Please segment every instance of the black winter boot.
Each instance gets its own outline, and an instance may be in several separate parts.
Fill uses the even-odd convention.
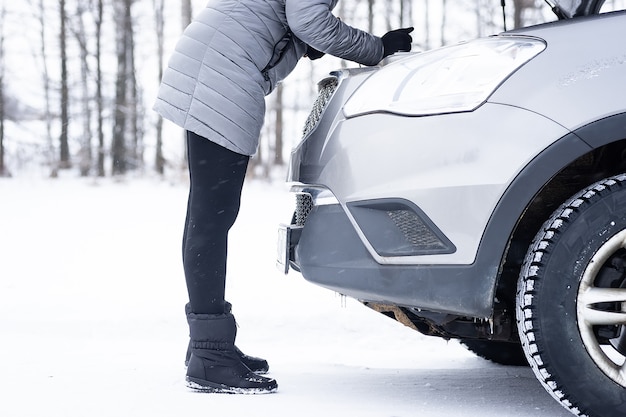
[[[277,384],[275,380],[257,375],[248,368],[240,359],[235,350],[234,342],[236,334],[236,327],[234,318],[232,314],[211,315],[189,313],[187,317],[189,325],[191,338],[191,354],[188,366],[186,379],[190,388],[206,392],[259,394],[277,391]]]
[[[252,356],[247,355],[235,346],[235,351],[238,356],[243,363],[252,371],[258,374],[266,374],[269,370],[269,366],[268,362],[264,359]],[[185,359],[185,366],[188,366],[191,354],[191,341],[190,339],[188,346]],[[229,302],[225,301],[225,313],[231,313],[232,306]],[[191,312],[191,308],[189,303],[185,305],[185,311],[188,316]]]
[[[252,356],[247,355],[235,346],[234,347],[235,352],[241,361],[253,372],[257,374],[262,375],[268,373],[269,369],[268,362],[264,359]],[[188,345],[185,362],[185,366],[188,366],[191,355],[191,339]]]

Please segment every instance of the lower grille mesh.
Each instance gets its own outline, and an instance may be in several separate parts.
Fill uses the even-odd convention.
[[[304,226],[305,222],[313,207],[313,203],[311,195],[301,193],[296,195],[296,208],[294,213],[294,217],[292,223],[298,226]]]
[[[424,224],[420,218],[413,212],[409,210],[401,210],[395,210],[387,211],[388,216],[390,217],[409,243],[417,250],[422,250],[445,249],[446,245],[434,234],[428,226]]]

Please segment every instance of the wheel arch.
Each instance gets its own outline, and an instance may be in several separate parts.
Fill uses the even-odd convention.
[[[499,202],[486,228],[482,241],[489,242],[494,238],[503,245],[498,253],[502,253],[500,267],[493,283],[495,297],[499,302],[503,302],[514,309],[516,285],[521,266],[527,250],[533,238],[543,223],[565,200],[578,191],[600,179],[626,171],[626,113],[620,113],[591,123],[566,135],[547,148],[525,167],[508,188]],[[509,233],[508,238],[497,239],[496,233]]]

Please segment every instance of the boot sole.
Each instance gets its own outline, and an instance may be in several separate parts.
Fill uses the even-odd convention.
[[[261,388],[233,387],[191,377],[186,377],[186,381],[187,387],[196,391],[208,393],[240,394],[249,394],[253,395],[258,394],[267,394],[276,392],[278,387]]]

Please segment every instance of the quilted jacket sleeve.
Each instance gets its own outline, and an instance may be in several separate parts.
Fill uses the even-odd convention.
[[[331,0],[285,0],[286,17],[290,28],[297,37],[307,44],[320,51],[348,60],[367,65],[376,65],[383,57],[384,47],[381,39],[364,31],[349,26],[336,17],[331,13],[332,7],[337,1]]]

